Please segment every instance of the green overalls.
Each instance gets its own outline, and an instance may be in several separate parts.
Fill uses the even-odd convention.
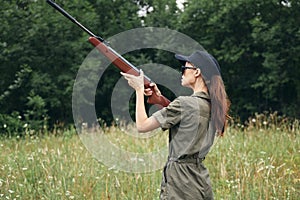
[[[210,114],[210,97],[205,93],[199,92],[190,96],[178,97],[166,107],[154,113],[153,115],[160,124],[163,130],[169,129],[169,155],[168,160],[164,168],[163,173],[160,198],[163,199],[187,200],[198,199],[213,199],[213,195],[209,175],[207,170],[202,163],[211,146],[213,143],[215,135],[213,131],[209,130]]]

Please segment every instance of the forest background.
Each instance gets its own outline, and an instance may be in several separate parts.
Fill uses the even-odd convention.
[[[205,0],[188,0],[179,5],[176,1],[164,0],[116,0],[112,1],[102,0],[71,1],[61,0],[56,2],[71,14],[79,21],[101,37],[107,38],[124,31],[136,28],[147,27],[163,27],[178,31],[185,34],[198,42],[219,61],[222,71],[223,79],[232,104],[230,113],[236,121],[243,123],[256,113],[273,112],[292,118],[300,118],[300,59],[300,1],[269,0],[265,1],[257,0],[221,0],[217,1]],[[3,1],[0,9],[1,15],[0,36],[0,68],[1,72],[0,87],[0,133],[19,133],[26,129],[42,131],[57,128],[65,128],[73,125],[72,106],[72,91],[77,72],[84,59],[93,47],[87,41],[88,35],[49,6],[46,1],[26,0]],[[100,80],[96,95],[96,105],[97,117],[108,124],[113,122],[110,105],[112,89],[120,76],[118,69],[112,67],[107,70],[106,75]],[[129,53],[126,58],[136,66],[146,63],[159,63],[174,67],[178,71],[179,66],[171,53],[151,49]],[[170,98],[174,98],[166,88],[162,88],[163,93]],[[134,107],[132,100],[130,107]]]

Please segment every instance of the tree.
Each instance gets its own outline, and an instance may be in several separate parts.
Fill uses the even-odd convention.
[[[77,71],[85,57],[93,48],[87,41],[88,35],[52,8],[44,1],[25,1],[15,0],[8,3],[7,1],[3,3],[0,9],[2,13],[0,17],[2,24],[0,28],[2,33],[0,44],[2,49],[0,57],[0,68],[4,73],[1,79],[0,94],[1,115],[10,115],[16,112],[20,115],[22,119],[28,118],[33,119],[37,108],[41,106],[44,114],[39,117],[50,117],[49,124],[67,124],[73,122],[72,115],[72,90]],[[137,15],[138,5],[133,1],[117,0],[112,2],[104,1],[73,1],[73,2],[61,0],[56,2],[61,6],[79,21],[104,38],[139,25],[140,21]],[[102,112],[110,102],[101,100],[100,114],[104,118],[108,116]],[[108,89],[114,78],[110,81],[104,83]],[[108,95],[111,90],[103,91],[103,95]]]

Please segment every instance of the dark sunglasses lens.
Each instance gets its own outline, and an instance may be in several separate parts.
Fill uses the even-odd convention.
[[[186,68],[187,67],[183,66],[181,68],[181,73],[184,74],[184,72]]]

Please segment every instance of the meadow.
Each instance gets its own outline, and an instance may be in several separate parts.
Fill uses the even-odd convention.
[[[29,133],[24,137],[1,137],[0,148],[0,199],[104,199],[129,199],[146,200],[159,199],[161,175],[161,170],[147,173],[128,173],[108,167],[97,161],[90,152],[86,149],[75,130],[71,129],[60,133],[51,133],[40,135],[33,135]],[[246,125],[235,123],[228,126],[225,136],[217,139],[211,151],[204,162],[205,166],[209,169],[214,191],[215,199],[264,200],[274,199],[300,200],[300,131],[299,120],[287,121],[283,118],[274,120],[271,116],[257,115]],[[107,128],[105,133],[108,137],[117,139],[118,144],[135,152],[148,151],[150,146],[152,149],[159,148],[167,141],[167,132],[160,132],[153,137],[146,139],[130,140],[128,135],[123,135],[123,128],[119,126]]]

